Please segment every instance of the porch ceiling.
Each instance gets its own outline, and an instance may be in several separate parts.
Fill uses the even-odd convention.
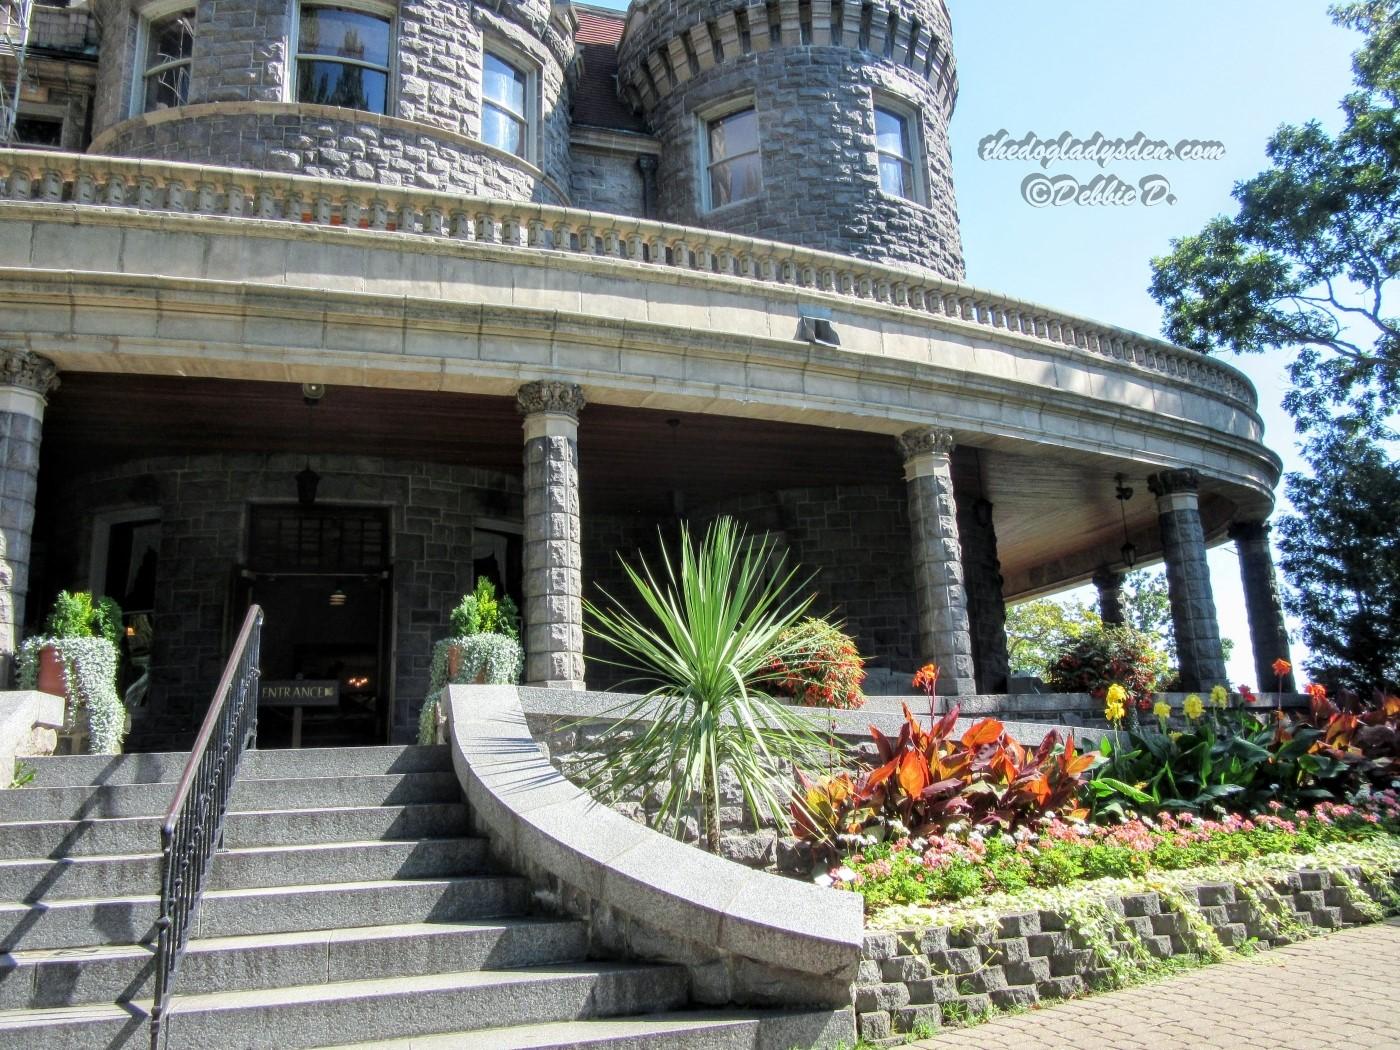
[[[298,384],[68,372],[47,409],[42,448],[45,469],[126,460],[137,456],[224,451],[347,453],[462,464],[519,474],[522,455],[521,421],[512,399],[463,394],[334,386],[314,409],[305,408]],[[579,438],[584,509],[597,512],[666,514],[672,510],[671,491],[679,489],[692,504],[748,492],[902,477],[895,441],[883,435],[713,415],[666,412],[592,404],[582,414]]]

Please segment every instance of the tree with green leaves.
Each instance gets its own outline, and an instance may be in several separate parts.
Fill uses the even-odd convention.
[[[1175,343],[1202,351],[1281,352],[1288,355],[1293,388],[1284,403],[1303,432],[1326,425],[1339,409],[1352,419],[1382,424],[1400,398],[1400,323],[1385,300],[1400,263],[1400,0],[1363,0],[1332,7],[1334,20],[1364,33],[1364,42],[1353,58],[1356,89],[1342,101],[1344,128],[1332,136],[1317,121],[1280,127],[1267,146],[1271,168],[1235,186],[1238,214],[1212,220],[1201,233],[1173,241],[1171,254],[1154,260],[1151,294],[1165,310],[1165,332]]]
[[[1098,613],[1078,599],[1060,600],[1046,598],[1021,603],[1007,608],[1006,628],[1011,675],[1020,676],[1044,676],[1050,663],[1068,644],[1077,640],[1088,630],[1099,627],[1101,623]]]
[[[1338,429],[1310,443],[1316,475],[1289,474],[1286,490],[1297,513],[1281,517],[1276,526],[1282,567],[1295,589],[1284,597],[1289,610],[1302,620],[1304,640],[1312,651],[1311,673],[1369,696],[1372,687],[1400,685],[1400,465],[1368,437]]]
[[[1235,186],[1236,216],[1215,218],[1201,233],[1173,241],[1171,253],[1153,261],[1152,294],[1165,310],[1165,334],[1175,342],[1204,352],[1273,353],[1285,357],[1292,385],[1283,404],[1293,417],[1314,475],[1289,474],[1286,488],[1298,512],[1278,523],[1283,570],[1293,590],[1284,603],[1304,620],[1304,636],[1317,656],[1309,668],[1359,685],[1393,675],[1394,600],[1400,581],[1400,563],[1391,552],[1400,508],[1391,479],[1395,476],[1396,409],[1400,402],[1400,322],[1387,299],[1400,266],[1400,0],[1355,0],[1330,8],[1334,21],[1363,34],[1353,60],[1355,89],[1341,101],[1342,128],[1333,136],[1317,121],[1281,127],[1267,145],[1271,168]]]

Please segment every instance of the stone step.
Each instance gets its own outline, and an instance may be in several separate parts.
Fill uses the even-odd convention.
[[[239,779],[279,779],[307,777],[376,775],[452,771],[450,751],[445,745],[425,746],[398,746],[249,750],[240,762]],[[177,782],[189,755],[187,751],[106,756],[73,756],[31,757],[22,760],[34,770],[34,779],[28,787],[66,787]]]
[[[225,843],[231,847],[248,847],[465,836],[471,832],[468,812],[463,802],[438,803],[238,812],[228,814],[225,825]],[[25,823],[0,823],[0,860],[134,854],[159,851],[159,818],[149,816],[75,821],[54,820]]]
[[[850,1022],[834,1012],[791,1012],[730,1010],[659,1013],[628,1017],[586,1019],[337,1045],[320,1050],[587,1050],[595,1047],[610,1050],[783,1050],[821,1045],[850,1045],[849,1038],[841,1042],[839,1032],[850,1028]]]
[[[522,1024],[533,1024],[677,1009],[686,1001],[689,981],[683,968],[634,964],[590,964],[517,970],[460,972],[173,997],[165,1025],[166,1050],[237,1047],[241,1050],[293,1050],[330,1045],[351,1032],[362,1041]],[[0,1045],[22,1045],[28,1050],[66,1050],[75,1046],[135,1047],[148,1038],[144,1018],[147,1002],[0,1012]]]
[[[395,842],[358,842],[243,848],[222,851],[216,856],[208,889],[233,889],[355,881],[434,878],[490,872],[489,844],[486,839],[456,838]],[[134,855],[0,861],[0,900],[27,903],[82,898],[122,897],[154,892],[161,885],[161,855],[150,853]]]
[[[240,779],[234,789],[231,806],[234,811],[286,810],[460,801],[462,791],[453,771],[360,775],[250,780]],[[0,821],[7,822],[162,816],[172,802],[174,787],[168,783],[36,788],[0,791]]]
[[[584,958],[588,948],[586,927],[576,921],[526,918],[494,922],[414,923],[391,926],[195,939],[190,942],[177,979],[177,989],[235,991],[276,988],[363,979],[549,965]],[[0,956],[0,1010],[36,1009],[137,1000],[152,996],[153,949],[143,944],[19,952]]]
[[[204,895],[192,936],[215,937],[514,916],[524,913],[529,899],[528,884],[518,877],[470,876],[461,878],[377,881],[210,891]],[[152,942],[160,902],[155,894],[122,898],[61,900],[34,904],[0,904],[0,951],[29,950]]]

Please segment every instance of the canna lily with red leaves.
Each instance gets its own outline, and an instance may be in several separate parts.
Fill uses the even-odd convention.
[[[853,781],[831,778],[815,783],[798,773],[805,807],[794,802],[794,820],[801,834],[814,841],[831,843],[837,834],[855,834],[883,820],[898,818],[915,836],[940,831],[955,823],[1005,830],[1032,823],[1049,812],[1070,820],[1084,820],[1089,812],[1078,804],[1086,773],[1102,760],[1096,753],[1079,754],[1072,738],[1063,740],[1052,730],[1036,748],[1027,748],[1008,735],[1003,724],[995,719],[980,719],[959,736],[955,735],[959,712],[956,706],[941,717],[931,714],[931,724],[926,730],[905,704],[905,721],[894,739],[871,725],[879,764]]]

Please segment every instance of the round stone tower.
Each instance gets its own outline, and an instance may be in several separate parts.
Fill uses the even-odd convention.
[[[566,4],[554,8],[548,0],[501,0],[482,4],[440,0],[204,0],[100,0],[103,30],[92,152],[242,167],[559,204],[568,203],[570,90],[576,21]]]
[[[885,262],[914,264],[958,280],[964,272],[947,134],[958,86],[945,0],[772,0],[743,6],[741,0],[636,0],[630,10],[619,54],[619,84],[624,97],[645,116],[662,145],[657,181],[659,215],[664,220],[780,240]]]

